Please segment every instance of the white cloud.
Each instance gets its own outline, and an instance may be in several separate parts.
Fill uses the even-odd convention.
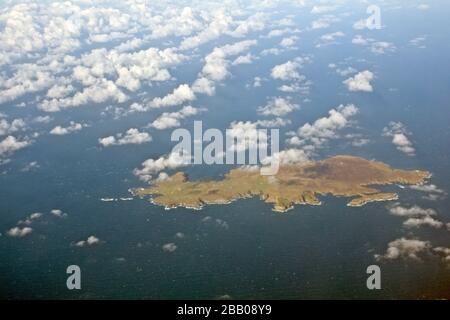
[[[351,146],[358,147],[362,147],[370,143],[370,140],[365,138],[361,138],[353,140],[351,144],[353,145]]]
[[[205,77],[201,77],[197,79],[196,80],[192,86],[192,90],[196,93],[200,93],[205,94],[209,96],[213,96],[215,93],[215,82]]]
[[[298,37],[296,36],[290,36],[292,37],[287,37],[282,39],[280,43],[280,46],[288,48],[292,47],[295,44],[298,39]]]
[[[450,263],[450,248],[442,247],[435,247],[437,248],[433,248],[434,253],[435,253],[442,257],[442,260],[447,263]]]
[[[408,135],[410,135],[405,126],[400,122],[390,122],[389,126],[383,129],[383,135],[385,136],[392,137],[392,142],[396,147],[400,151],[410,156],[415,156],[415,149],[411,141],[409,140]]]
[[[331,12],[336,10],[337,8],[337,6],[335,5],[314,5],[312,9],[311,8],[311,13],[314,14],[321,14]]]
[[[284,52],[285,51],[284,49],[274,48],[268,48],[270,49],[265,49],[261,51],[261,55],[263,56],[272,55],[278,55]]]
[[[205,64],[203,68],[200,76],[205,77],[213,81],[219,81],[224,79],[228,74],[227,67],[229,62],[225,59],[230,56],[237,55],[245,51],[249,50],[250,47],[256,45],[257,41],[255,40],[246,40],[243,41],[214,48],[213,52],[205,57]]]
[[[146,182],[150,182],[155,174],[167,169],[176,169],[176,168],[189,165],[191,163],[191,159],[190,155],[184,154],[182,155],[178,153],[171,153],[166,156],[162,156],[157,159],[148,159],[142,163],[142,169],[134,169],[133,173],[142,181]]]
[[[27,64],[20,65],[14,75],[5,80],[0,82],[0,104],[14,100],[26,94],[38,92],[47,88],[55,81],[53,77],[48,71],[42,71],[40,67],[37,65],[29,63]]]
[[[38,116],[33,119],[33,122],[38,123],[48,123],[52,121],[54,119],[49,116]]]
[[[264,165],[265,165],[273,163],[274,160],[283,165],[305,163],[310,161],[309,157],[304,150],[298,149],[286,149],[288,150],[283,150],[271,156],[267,157],[260,162]]]
[[[259,87],[261,87],[263,79],[260,77],[254,77],[253,82],[253,86],[254,88]]]
[[[69,125],[70,126],[65,127],[59,126],[54,127],[50,132],[50,134],[55,135],[65,135],[78,131],[82,130],[82,129],[87,126],[85,124],[77,123],[73,121],[71,121]]]
[[[325,46],[336,43],[336,39],[344,37],[346,35],[342,32],[340,31],[336,31],[338,32],[328,33],[323,35],[319,38],[319,42],[318,43],[316,46],[318,48],[324,46]]]
[[[238,55],[248,50],[252,46],[257,44],[257,40],[246,40],[238,42],[232,44],[228,44],[221,47],[217,47],[209,54],[205,58],[205,63],[197,79],[192,86],[192,90],[196,93],[206,94],[210,96],[215,95],[215,83],[224,80],[229,74],[228,68],[231,62],[227,60],[228,57]],[[248,55],[250,56],[242,56],[242,58],[238,57],[234,62],[235,65],[246,61],[248,58],[254,56]]]
[[[14,119],[13,121],[9,122],[5,119],[0,119],[0,136],[7,135],[24,129],[26,125],[25,126],[25,121],[22,119]]]
[[[444,225],[443,222],[437,220],[429,216],[425,216],[427,217],[417,218],[410,218],[406,220],[403,224],[405,226],[409,228],[413,228],[423,226],[429,226],[433,228],[440,228]]]
[[[55,112],[66,108],[75,107],[91,103],[101,103],[109,101],[120,103],[127,101],[128,96],[123,89],[134,92],[141,88],[142,83],[160,82],[171,79],[169,68],[174,67],[187,58],[171,48],[164,49],[150,48],[130,53],[100,48],[85,53],[79,58],[65,59],[71,62],[65,62],[63,67],[72,72],[71,77],[60,77],[57,84],[50,88],[46,98],[37,106],[42,110],[49,112]],[[74,90],[75,87],[80,89]]]
[[[302,87],[296,83],[292,83],[294,84],[288,84],[290,85],[284,84],[276,89],[278,89],[280,91],[287,93],[291,93],[298,92],[300,91]]]
[[[67,217],[67,213],[64,213],[62,210],[58,209],[52,209],[50,212],[53,216],[61,218],[63,218]]]
[[[7,231],[7,235],[11,237],[24,237],[27,235],[31,234],[33,231],[33,229],[29,227],[22,227],[24,228],[19,227],[16,227],[12,228]]]
[[[420,184],[418,185],[413,185],[409,187],[414,190],[430,193],[434,193],[443,194],[446,192],[435,185],[433,184]]]
[[[370,38],[366,38],[361,35],[357,35],[352,39],[352,43],[356,45],[360,45],[369,47],[371,52],[378,55],[384,54],[390,52],[394,52],[396,51],[396,47],[393,43],[384,41],[377,41],[374,39]]]
[[[242,55],[236,58],[232,63],[232,65],[248,64],[252,63],[255,58],[252,54],[245,54],[247,55]]]
[[[9,155],[13,153],[18,150],[22,149],[30,145],[31,143],[30,141],[26,140],[21,140],[23,141],[18,140],[13,136],[9,135],[11,136],[7,136],[4,140],[0,141],[0,156]]]
[[[417,9],[422,10],[427,10],[431,7],[427,4],[419,4],[417,7]]]
[[[285,81],[290,80],[296,80],[301,79],[301,75],[299,74],[298,69],[300,68],[300,64],[298,62],[294,61],[287,61],[286,63],[278,65],[272,68],[271,73],[272,78],[277,80],[281,80]]]
[[[80,247],[85,247],[90,246],[97,245],[101,243],[100,239],[95,236],[91,235],[86,240],[82,240],[75,243],[75,246]]]
[[[141,144],[146,143],[152,141],[152,137],[148,133],[144,132],[140,132],[137,128],[131,128],[126,131],[124,135],[120,133],[115,136],[109,136],[104,138],[100,138],[98,141],[102,146],[107,147],[117,145],[137,144]]]
[[[267,128],[282,127],[291,124],[291,122],[289,119],[285,119],[279,117],[269,120],[260,120],[256,121],[256,124],[260,127]]]
[[[28,226],[32,224],[33,222],[34,221],[40,219],[43,215],[42,213],[36,212],[31,214],[24,220],[19,220],[17,224],[20,225],[26,225]]]
[[[270,31],[267,35],[267,39],[268,38],[278,37],[283,35],[287,33],[291,33],[291,29],[289,28],[286,28],[282,29],[274,29]]]
[[[378,260],[382,259],[386,259],[390,260],[402,258],[405,259],[421,260],[420,256],[429,252],[431,248],[431,245],[429,241],[423,241],[414,239],[400,238],[389,243],[387,251],[384,255],[374,255]]]
[[[370,82],[372,81],[374,77],[373,73],[367,70],[360,72],[354,76],[349,78],[342,82],[347,86],[347,87],[349,91],[355,91],[372,92],[373,88]]]
[[[167,243],[162,246],[162,250],[165,252],[169,252],[170,253],[174,252],[177,248],[178,247],[174,244],[176,243]]]
[[[196,115],[204,109],[200,109],[190,106],[186,106],[177,112],[165,113],[161,115],[148,126],[161,130],[180,126],[180,120],[186,118],[190,116]]]
[[[229,34],[234,37],[242,37],[248,34],[249,32],[254,31],[260,31],[264,29],[265,25],[265,21],[266,17],[264,13],[255,13],[244,20],[239,22],[237,27],[231,32]]]
[[[182,84],[175,89],[169,94],[162,98],[155,98],[150,104],[150,106],[156,108],[173,106],[180,105],[186,102],[194,100],[196,98],[194,93],[192,89],[186,84]]]
[[[259,114],[266,116],[283,116],[288,114],[295,110],[299,109],[298,105],[293,103],[288,99],[280,97],[274,97],[263,107],[259,107],[257,110]]]
[[[37,161],[33,161],[31,162],[30,162],[24,166],[21,170],[23,172],[28,172],[39,168],[40,166]]]
[[[181,42],[180,47],[181,50],[186,50],[195,48],[211,40],[215,39],[219,37],[223,34],[228,31],[233,21],[233,18],[225,13],[224,10],[216,10],[211,13],[209,20],[209,24],[203,28],[204,29],[194,36],[187,37]]]
[[[394,44],[389,42],[381,41],[377,42],[372,43],[371,47],[371,51],[376,54],[384,54],[388,52],[392,52],[396,51],[396,48]]]
[[[263,132],[258,132],[257,128],[259,124],[258,122],[244,121],[233,121],[230,125],[229,129],[227,129],[227,134],[231,137],[245,137],[245,139],[239,139],[236,143],[231,146],[230,151],[237,152],[242,152],[249,149],[257,148],[261,149],[266,147],[267,138],[267,134]]]
[[[427,47],[424,44],[427,38],[426,36],[418,36],[418,37],[411,39],[409,42],[410,45],[423,49]]]
[[[356,45],[366,45],[370,42],[374,40],[372,39],[364,38],[364,37],[360,35],[357,35],[352,39],[352,43]]]
[[[337,73],[341,76],[345,77],[349,75],[357,72],[357,70],[352,67],[348,67],[343,69],[339,68],[336,68],[336,73]]]
[[[118,45],[119,46],[114,47],[114,50],[120,52],[126,52],[131,51],[140,47],[144,44],[144,41],[142,39],[138,38],[134,38],[134,39],[129,40]]]
[[[425,209],[416,205],[408,208],[409,207],[404,207],[397,204],[394,206],[389,208],[389,210],[390,214],[403,217],[421,217],[432,216],[436,215],[436,211],[432,209]]]
[[[329,140],[337,138],[337,131],[344,128],[349,125],[350,118],[358,112],[358,108],[352,104],[347,105],[341,105],[336,109],[330,109],[328,117],[324,117],[317,120],[313,124],[306,123],[295,132],[291,133],[291,137],[286,141],[290,144],[304,147],[312,151],[316,148],[321,146]]]
[[[311,29],[320,29],[327,28],[333,23],[340,21],[340,19],[333,15],[325,15],[311,22]]]
[[[357,30],[361,30],[366,28],[367,26],[367,19],[363,19],[356,21],[353,25],[353,29]]]
[[[48,98],[61,98],[65,97],[74,91],[74,87],[71,85],[61,85],[55,84],[48,90],[47,95]]]
[[[86,87],[81,91],[77,92],[72,96],[59,99],[47,99],[37,106],[38,108],[46,112],[57,112],[67,108],[81,106],[90,103],[102,103],[111,100],[120,103],[122,103],[126,101],[128,97],[118,88],[114,82],[104,79],[95,80],[95,81],[91,86]]]

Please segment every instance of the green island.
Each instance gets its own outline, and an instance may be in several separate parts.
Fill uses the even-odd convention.
[[[265,202],[273,205],[273,211],[284,212],[298,204],[321,205],[318,195],[329,195],[352,198],[347,205],[357,207],[376,201],[385,201],[398,199],[398,195],[394,193],[382,193],[373,186],[378,186],[394,184],[420,184],[430,177],[430,172],[418,170],[403,170],[395,169],[382,162],[346,155],[340,155],[319,161],[315,161],[299,164],[291,164],[281,165],[277,174],[273,176],[266,176],[260,175],[260,171],[246,168],[234,169],[227,173],[222,180],[189,181],[184,173],[180,172],[176,173],[165,180],[156,182],[145,188],[131,189],[133,195],[142,197],[151,196],[152,203],[163,206],[167,209],[181,207],[199,209],[208,204],[226,204],[238,199],[258,196]]]

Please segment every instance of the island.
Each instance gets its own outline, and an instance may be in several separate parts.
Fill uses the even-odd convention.
[[[346,155],[340,155],[319,161],[313,161],[300,164],[291,164],[281,165],[277,174],[273,176],[260,175],[259,169],[244,167],[231,170],[220,180],[189,181],[185,173],[179,172],[164,180],[155,182],[148,187],[132,189],[133,195],[141,197],[150,196],[152,203],[163,206],[168,209],[180,207],[199,209],[208,204],[226,204],[238,199],[258,196],[265,202],[273,205],[273,210],[279,212],[285,212],[297,205],[305,204],[310,205],[320,205],[319,195],[329,195],[352,198],[347,205],[354,207],[362,206],[370,202],[394,200],[399,198],[396,193],[384,193],[374,187],[395,184],[409,185],[422,183],[431,175],[428,171],[395,169],[382,162]]]

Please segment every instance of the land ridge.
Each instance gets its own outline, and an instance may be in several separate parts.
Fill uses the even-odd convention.
[[[265,202],[273,205],[273,211],[284,212],[300,204],[321,205],[318,195],[332,195],[338,197],[352,198],[347,205],[358,207],[374,201],[386,201],[398,199],[398,194],[379,191],[375,186],[398,184],[410,185],[423,183],[431,175],[428,171],[395,169],[382,162],[348,155],[339,155],[327,159],[297,164],[289,164],[281,165],[277,174],[273,176],[262,176],[259,171],[246,168],[239,168],[231,170],[220,180],[189,181],[186,174],[182,172],[177,172],[165,180],[156,182],[145,188],[136,188],[131,191],[136,196],[150,196],[152,203],[163,206],[167,209],[181,207],[199,209],[208,204],[226,204],[238,199],[258,196]]]

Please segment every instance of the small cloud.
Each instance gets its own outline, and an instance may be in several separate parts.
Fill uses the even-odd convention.
[[[62,210],[58,209],[52,209],[50,212],[53,216],[61,218],[63,218],[67,217],[67,213],[64,213]]]
[[[273,79],[286,81],[289,80],[297,80],[302,79],[302,76],[299,74],[298,69],[300,68],[300,64],[298,62],[294,61],[287,61],[287,62],[283,64],[277,65],[271,70],[271,75]]]
[[[263,107],[259,107],[257,110],[259,114],[266,116],[283,116],[288,114],[294,111],[299,109],[299,105],[292,103],[289,99],[289,98],[278,97],[274,97]]]
[[[79,131],[83,129],[83,127],[86,127],[87,125],[79,123],[77,123],[73,121],[71,121],[69,125],[70,126],[65,127],[59,126],[54,127],[50,132],[50,134],[55,135],[66,135],[74,132]]]
[[[434,201],[446,198],[447,194],[445,191],[437,187],[436,185],[432,184],[417,184],[419,185],[414,185],[410,186],[410,189],[426,193],[428,194],[422,197],[428,200]]]
[[[191,163],[191,157],[186,154],[181,155],[175,152],[173,152],[166,156],[162,156],[157,159],[148,159],[142,163],[142,169],[134,169],[133,173],[142,181],[146,182],[150,182],[155,174],[159,173],[167,169],[174,169],[180,167],[185,166]]]
[[[183,84],[173,90],[173,92],[167,95],[162,98],[155,98],[150,104],[151,107],[157,108],[173,106],[180,105],[186,102],[194,100],[196,98],[194,93],[192,89],[187,84]]]
[[[281,164],[294,164],[305,163],[311,160],[307,154],[306,154],[304,150],[291,148],[293,149],[291,149],[283,150],[270,156],[263,159],[262,159],[261,163],[264,165],[270,164],[274,160]]]
[[[338,31],[337,32],[329,33],[322,35],[319,39],[319,41],[317,45],[315,46],[318,48],[323,46],[327,46],[336,43],[336,40],[345,36],[344,32]]]
[[[262,85],[262,82],[266,80],[260,77],[254,77],[253,82],[253,86],[254,88],[259,87],[263,86]]]
[[[392,52],[396,51],[396,48],[394,44],[389,42],[381,41],[377,42],[373,42],[371,46],[371,51],[376,54],[384,54],[388,52]]]
[[[181,125],[180,120],[196,115],[205,109],[200,109],[189,106],[185,106],[180,110],[176,112],[164,113],[151,123],[149,126],[159,130],[162,130],[175,127],[179,127]]]
[[[25,121],[22,119],[15,119],[10,122],[7,121],[7,120],[0,117],[0,136],[7,135],[22,130],[24,130],[26,126]]]
[[[267,120],[260,120],[256,121],[257,126],[259,126],[265,128],[270,128],[283,127],[292,123],[291,122],[289,119],[284,119],[282,118],[278,117],[273,119]]]
[[[412,228],[416,228],[422,226],[427,226],[438,229],[439,228],[443,227],[443,222],[437,220],[429,216],[424,216],[426,217],[418,218],[410,218],[406,220],[403,224],[405,227]]]
[[[400,238],[389,243],[387,250],[384,255],[375,255],[376,260],[380,260],[387,259],[385,260],[404,259],[410,259],[419,261],[421,260],[420,256],[429,252],[431,248],[431,245],[429,241],[423,241],[414,239]]]
[[[215,221],[216,225],[220,227],[225,229],[229,229],[229,224],[225,221],[221,219],[216,219]]]
[[[337,6],[335,5],[316,5],[311,9],[311,13],[314,14],[319,14],[328,13],[336,10],[337,8]]]
[[[22,227],[24,228],[19,227],[15,227],[10,229],[9,229],[6,234],[11,237],[24,237],[32,233],[33,229],[29,227]]]
[[[404,207],[400,205],[398,203],[393,206],[389,208],[390,215],[391,214],[396,216],[405,217],[419,217],[430,216],[434,216],[437,214],[435,210],[428,208],[423,208],[419,206],[415,205],[411,207]]]
[[[343,82],[347,87],[349,91],[355,92],[356,91],[368,92],[372,92],[373,88],[370,82],[372,81],[374,77],[373,73],[368,70],[367,70],[360,72],[354,76],[349,78]]]
[[[9,155],[13,153],[30,145],[32,143],[31,142],[27,140],[23,140],[21,141],[10,135],[11,136],[7,136],[4,140],[0,141],[0,157],[5,155]]]
[[[409,41],[409,44],[418,48],[423,49],[427,47],[424,44],[424,43],[426,40],[426,36],[421,36],[414,38]]]
[[[419,4],[417,7],[417,9],[422,10],[427,10],[431,7],[427,4]]]
[[[357,30],[361,30],[367,28],[367,19],[363,19],[356,21],[353,25],[353,29]]]
[[[152,141],[152,137],[148,133],[144,132],[140,132],[137,128],[132,128],[127,130],[125,134],[120,133],[115,136],[109,136],[104,138],[100,138],[98,141],[103,147],[107,147],[117,145],[137,144],[141,144]]]
[[[27,172],[35,170],[39,168],[40,166],[36,161],[32,161],[34,162],[31,162],[24,166],[21,170],[23,172]]]
[[[52,117],[48,116],[38,116],[33,119],[33,122],[38,123],[45,123],[45,124],[50,122],[54,119]]]
[[[398,150],[410,156],[415,156],[415,149],[411,141],[409,140],[408,135],[410,135],[405,126],[400,122],[390,122],[389,126],[383,129],[383,136],[392,137],[392,143],[396,146]]]
[[[289,48],[293,46],[296,42],[298,39],[298,37],[296,36],[290,36],[292,37],[287,37],[282,39],[280,43],[280,46],[287,48]]]
[[[232,65],[251,64],[252,63],[255,58],[256,57],[251,54],[249,53],[250,54],[242,55],[240,56],[235,59],[232,63]]]
[[[31,225],[34,220],[40,219],[43,215],[44,214],[40,213],[36,212],[37,213],[33,213],[30,215],[24,220],[19,220],[17,224],[20,225]]]
[[[442,247],[437,247],[432,250],[438,255],[442,257],[442,260],[450,266],[450,248]]]
[[[86,240],[82,240],[75,243],[74,245],[78,247],[85,247],[90,246],[97,245],[101,243],[100,239],[95,236],[91,235]]]
[[[176,243],[167,243],[162,246],[162,250],[165,252],[169,252],[170,253],[174,252],[177,248],[178,247],[174,244]]]
[[[338,68],[336,68],[336,74],[337,72],[340,76],[344,77],[348,76],[357,72],[356,68],[348,67],[344,69]]]
[[[317,148],[323,147],[329,140],[338,138],[338,131],[348,126],[352,117],[358,113],[359,109],[354,104],[341,105],[335,109],[331,109],[328,116],[320,118],[312,123],[307,123],[302,126],[295,132],[289,132],[290,137],[287,141],[288,144],[299,146],[306,150],[313,151]]]
[[[370,140],[365,138],[359,138],[361,139],[356,139],[351,142],[351,145],[354,147],[362,147],[370,143]]]
[[[229,224],[225,221],[221,219],[214,219],[210,216],[205,216],[207,217],[202,218],[201,222],[203,223],[212,224],[218,227],[224,228],[225,229],[229,229]]]
[[[181,232],[177,232],[175,235],[176,238],[181,239],[185,238],[185,234]]]

